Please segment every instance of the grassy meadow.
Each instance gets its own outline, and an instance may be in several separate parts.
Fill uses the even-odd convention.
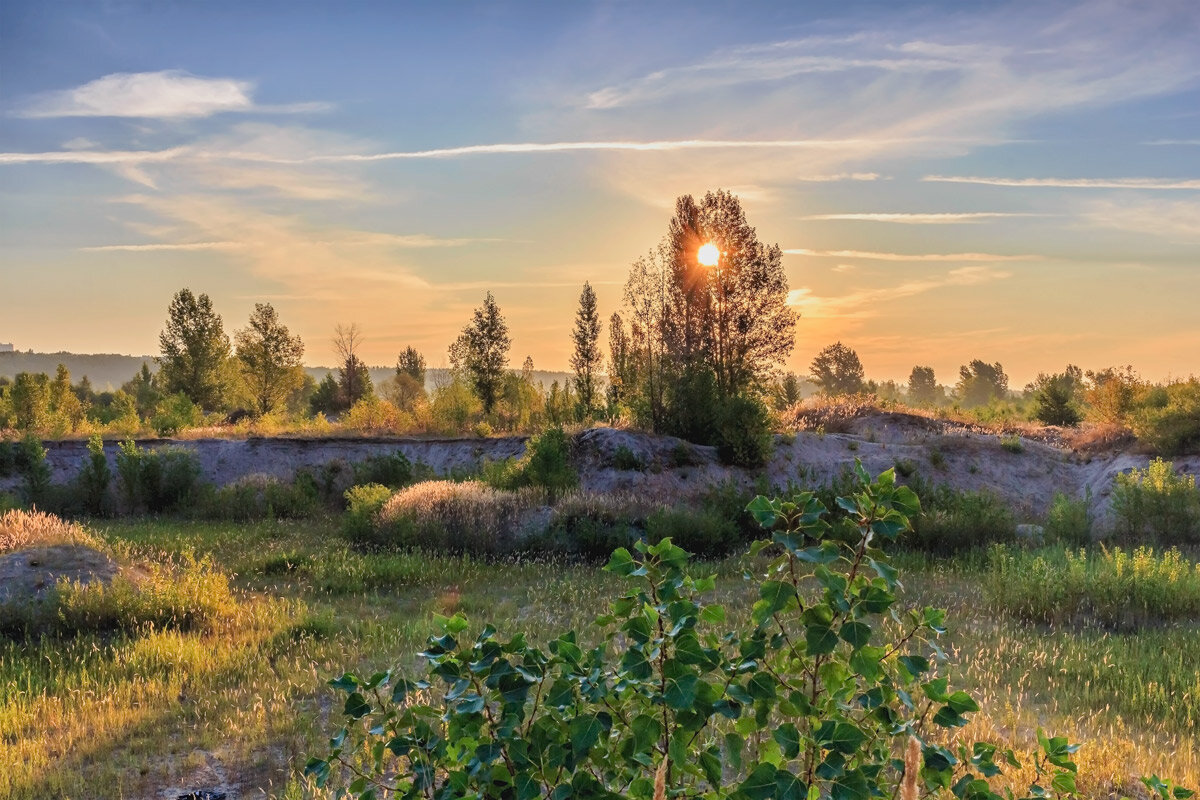
[[[594,566],[512,559],[490,564],[462,556],[356,552],[339,535],[341,520],[329,519],[235,523],[154,519],[96,522],[91,527],[112,547],[147,560],[207,558],[231,580],[237,608],[209,626],[186,630],[148,625],[122,632],[0,643],[0,797],[151,797],[166,789],[192,788],[199,775],[218,775],[248,796],[309,797],[300,769],[309,754],[321,752],[339,710],[325,682],[347,670],[364,673],[411,662],[434,628],[433,615],[463,611],[476,627],[489,620],[503,631],[526,631],[534,639],[547,639],[570,627],[586,640],[591,621],[618,587],[618,579]],[[952,679],[974,692],[984,709],[960,735],[987,738],[1028,750],[1038,725],[1086,744],[1077,755],[1083,796],[1130,794],[1137,775],[1168,775],[1184,786],[1200,786],[1200,641],[1194,616],[1169,613],[1172,605],[1148,602],[1127,611],[1138,619],[1136,628],[1100,611],[1127,602],[1111,590],[1112,557],[1071,554],[1059,546],[1038,552],[977,550],[949,559],[899,552],[906,605],[938,604],[950,609],[950,631],[944,643],[953,664]],[[1097,598],[1092,606],[1079,602],[1074,613],[1047,620],[1030,613],[1030,600],[1058,568],[1075,570],[1076,593]],[[1185,555],[1142,553],[1140,574],[1162,592],[1194,597],[1197,571]],[[717,591],[734,614],[748,614],[753,598],[741,578],[749,555],[698,565],[718,575]]]

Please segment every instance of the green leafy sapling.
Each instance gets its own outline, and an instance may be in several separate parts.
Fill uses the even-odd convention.
[[[857,491],[836,500],[841,513],[835,520],[813,493],[752,501],[747,509],[771,537],[753,544],[754,563],[766,563],[748,619],[714,602],[715,578],[695,575],[687,553],[667,539],[616,550],[604,569],[625,579],[629,587],[596,621],[599,637],[586,643],[571,630],[539,647],[520,634],[505,639],[489,624],[472,639],[465,617],[436,618],[440,631],[421,654],[426,674],[416,681],[390,670],[362,678],[347,673],[330,684],[345,696],[342,725],[331,739],[329,752],[308,762],[305,771],[316,784],[356,798],[503,798],[507,800],[694,797],[715,800],[867,800],[874,797],[954,796],[966,800],[1000,800],[994,785],[1005,767],[1020,765],[1014,753],[983,742],[946,747],[947,733],[962,727],[980,706],[938,673],[946,657],[935,641],[945,630],[943,609],[897,607],[898,574],[882,548],[907,531],[920,506],[917,496],[886,471],[874,480],[856,463]],[[1075,797],[1075,767],[1067,740],[1041,735],[1036,778],[1024,798]]]

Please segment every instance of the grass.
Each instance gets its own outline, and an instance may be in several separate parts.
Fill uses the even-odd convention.
[[[139,630],[17,643],[0,639],[0,732],[0,796],[12,798],[154,796],[185,785],[205,763],[216,763],[243,783],[244,796],[302,797],[298,766],[327,743],[331,696],[324,682],[347,669],[365,673],[396,664],[410,664],[432,629],[432,615],[463,611],[477,627],[490,620],[502,631],[525,631],[535,641],[571,627],[585,635],[618,583],[594,567],[542,561],[483,562],[472,558],[397,552],[361,553],[339,536],[340,519],[243,523],[148,520],[108,523],[96,531],[114,548],[155,558],[180,558],[188,551],[220,567],[241,599],[238,612],[209,630]],[[1193,624],[1178,619],[1129,635],[1090,625],[1047,625],[997,613],[980,602],[980,587],[990,572],[982,559],[944,560],[908,551],[898,555],[907,603],[948,606],[952,631],[945,643],[957,674],[980,698],[985,709],[964,735],[985,733],[1028,752],[1037,725],[1087,743],[1079,753],[1082,796],[1106,796],[1112,784],[1128,795],[1130,774],[1167,774],[1193,788],[1200,785],[1200,638]],[[733,616],[746,616],[755,597],[747,597],[740,573],[754,566],[743,556],[707,565],[718,573],[717,590]],[[1050,581],[1067,565],[1066,551],[1046,551]]]

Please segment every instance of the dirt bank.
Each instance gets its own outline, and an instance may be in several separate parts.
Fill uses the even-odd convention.
[[[874,413],[847,422],[838,433],[803,432],[777,439],[773,458],[761,473],[720,465],[714,448],[688,444],[674,438],[607,428],[594,428],[575,435],[575,460],[580,471],[582,488],[595,491],[630,490],[666,500],[688,496],[717,483],[731,481],[750,487],[765,474],[772,486],[813,486],[827,483],[859,458],[873,474],[897,465],[898,472],[969,490],[991,489],[1007,500],[1025,522],[1041,519],[1058,491],[1081,499],[1089,495],[1097,519],[1105,518],[1116,474],[1148,464],[1149,456],[1128,451],[1081,454],[1041,438],[1015,440],[902,414]],[[199,460],[203,480],[222,486],[252,474],[289,479],[298,469],[316,468],[335,460],[354,462],[399,451],[441,475],[476,469],[484,462],[523,455],[526,437],[438,439],[396,438],[271,438],[140,441],[142,447],[174,446],[193,451]],[[87,456],[83,441],[46,442],[54,482],[72,481]],[[1175,458],[1176,469],[1190,473],[1200,472],[1200,456]],[[617,469],[619,449],[625,448],[641,466],[637,469]],[[16,489],[21,479],[14,477],[0,481],[0,489]],[[117,442],[106,445],[114,471]]]

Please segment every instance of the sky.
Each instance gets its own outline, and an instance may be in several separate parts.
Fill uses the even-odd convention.
[[[804,374],[818,350],[838,339],[858,351],[869,378],[902,380],[920,363],[948,384],[971,358],[1002,362],[1014,387],[1072,362],[1088,370],[1129,363],[1154,381],[1200,371],[1200,5],[1191,0],[1144,2],[527,2],[90,2],[5,0],[0,6],[0,341],[36,351],[154,353],[172,295],[183,286],[210,295],[229,332],[244,326],[255,302],[270,302],[306,344],[308,364],[332,363],[335,324],[358,323],[368,363],[387,364],[411,344],[435,367],[489,289],[509,322],[514,367],[530,355],[539,369],[567,369],[574,312],[584,280],[595,288],[604,319],[620,306],[629,265],[665,235],[676,197],[724,187],[737,194],[761,241],[780,245],[799,322],[790,368]]]

